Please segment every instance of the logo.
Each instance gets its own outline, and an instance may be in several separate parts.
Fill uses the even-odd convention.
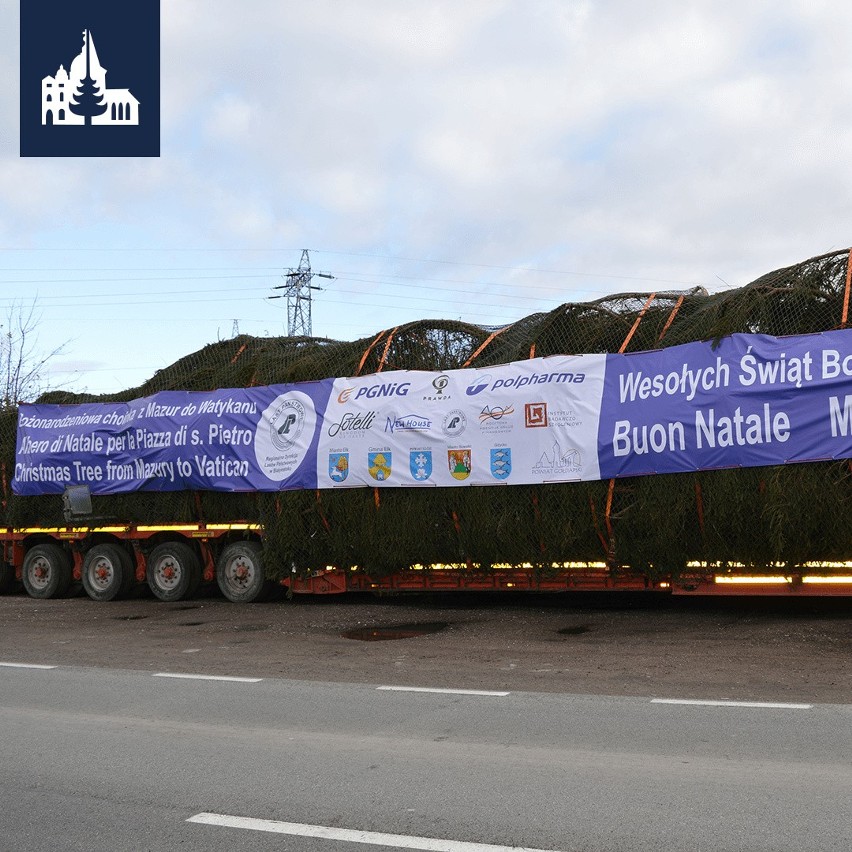
[[[498,421],[513,414],[515,408],[511,406],[485,406],[480,413],[479,417],[480,423],[484,424],[489,421]]]
[[[511,472],[512,467],[511,460],[511,448],[496,448],[490,450],[490,468],[492,476],[499,480],[503,480],[507,479]]]
[[[415,481],[426,481],[431,477],[433,466],[431,450],[414,450],[410,452],[410,471],[412,476]]]
[[[340,453],[329,453],[329,463],[328,472],[329,478],[336,482],[342,482],[347,478],[349,470],[349,452],[342,452]]]
[[[269,433],[272,445],[280,451],[286,451],[293,447],[301,434],[305,420],[305,406],[296,399],[287,399],[278,407],[270,418],[269,425]]]
[[[563,450],[557,440],[553,445],[550,452],[545,451],[533,468],[532,472],[536,475],[556,475],[562,478],[570,477],[578,478],[574,475],[582,474],[582,459],[579,449],[573,448]]]
[[[467,387],[466,392],[467,396],[474,396],[480,393],[486,389],[492,380],[491,376],[486,374],[475,379],[471,385]]]
[[[444,393],[449,384],[450,380],[447,375],[441,374],[433,379],[431,383],[434,390],[432,394],[428,393],[422,397],[424,401],[442,402],[451,399],[451,395]]]
[[[376,416],[376,412],[370,411],[357,414],[351,413],[345,413],[339,422],[331,423],[327,430],[327,435],[332,438],[338,435],[339,433],[352,431],[365,432],[370,429]]]
[[[386,418],[385,432],[408,431],[426,431],[430,429],[432,425],[432,421],[427,418],[413,414],[398,416],[392,414]]]
[[[390,478],[392,465],[392,452],[388,451],[368,452],[368,470],[371,477],[377,481],[385,481]]]
[[[354,387],[350,387],[342,390],[339,394],[337,398],[337,402],[341,404],[345,404],[349,399],[351,395],[355,389]]]
[[[548,425],[547,412],[547,404],[543,402],[537,403],[529,403],[525,404],[525,427],[530,428],[545,427]]]
[[[399,396],[407,396],[410,388],[410,382],[406,382],[400,383],[392,382],[366,386],[359,388],[355,397],[356,400],[363,396],[369,399],[380,397]]]
[[[285,480],[295,472],[307,453],[315,432],[317,416],[312,399],[304,392],[294,391],[280,395],[263,411],[256,427],[254,439],[254,451],[260,469],[268,479],[278,482]]]
[[[504,378],[499,378],[493,381],[491,376],[483,376],[475,380],[466,390],[467,395],[474,396],[486,389],[488,383],[490,383],[490,390],[494,391],[503,388],[512,388],[519,389],[529,385],[547,384],[551,383],[562,384],[580,384],[586,380],[586,373],[574,372],[554,372],[552,373],[537,373],[517,375],[511,375]]]
[[[458,409],[454,409],[444,417],[442,425],[442,431],[449,437],[457,437],[465,431],[466,425],[466,418],[465,413]]]
[[[469,448],[459,449],[448,450],[448,464],[450,473],[456,480],[464,480],[468,478],[472,470],[471,451],[470,447]]]
[[[20,5],[20,98],[20,156],[94,156],[159,157],[160,43],[160,0],[137,0],[133,3],[116,3],[112,0],[88,0],[85,4],[56,0],[41,0],[37,3],[22,1]]]

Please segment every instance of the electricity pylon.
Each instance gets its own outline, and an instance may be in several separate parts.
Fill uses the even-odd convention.
[[[311,283],[313,277],[333,279],[333,275],[326,273],[320,273],[312,272],[310,264],[309,251],[305,248],[302,252],[298,268],[289,270],[283,277],[286,283],[272,289],[284,289],[287,302],[287,336],[301,336],[312,337],[312,323],[311,314],[312,290],[318,290],[322,288]],[[280,298],[285,296],[272,296],[271,299]]]

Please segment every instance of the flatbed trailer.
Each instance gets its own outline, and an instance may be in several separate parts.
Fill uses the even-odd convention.
[[[270,586],[262,559],[263,529],[260,524],[245,522],[223,523],[139,524],[74,525],[50,527],[0,528],[0,592],[7,589],[18,579],[32,598],[43,599],[64,596],[73,582],[81,583],[87,594],[96,601],[109,601],[128,595],[136,584],[147,584],[155,596],[164,601],[176,601],[192,596],[202,582],[216,582],[226,599],[243,604],[263,599]],[[610,566],[603,562],[574,562],[545,565],[507,565],[482,570],[474,565],[409,566],[390,574],[373,575],[365,566],[345,570],[331,566],[305,574],[293,571],[277,582],[292,594],[330,595],[351,592],[392,593],[415,592],[494,592],[641,591],[687,596],[710,595],[807,597],[852,595],[852,563],[815,563],[772,573],[748,573],[730,566],[694,563],[671,577],[657,574],[652,577],[625,566]]]

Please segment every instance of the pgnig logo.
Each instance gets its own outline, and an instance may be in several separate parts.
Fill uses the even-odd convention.
[[[61,0],[20,0],[21,37],[20,70],[21,156],[159,156],[160,109],[159,102],[159,0],[131,0],[122,4],[111,0],[88,0],[84,3]]]

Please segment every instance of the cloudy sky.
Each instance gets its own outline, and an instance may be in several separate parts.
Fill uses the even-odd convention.
[[[453,318],[496,326],[557,305],[615,292],[683,289],[700,283],[713,290],[744,284],[767,271],[852,244],[852,7],[825,0],[698,0],[630,2],[626,0],[337,0],[163,0],[161,28],[161,157],[146,159],[19,158],[19,0],[0,0],[0,271],[0,309],[3,317],[15,300],[38,301],[40,345],[45,351],[63,342],[65,351],[51,362],[51,385],[104,393],[136,385],[171,362],[233,332],[278,335],[286,329],[286,304],[266,299],[307,247],[315,270],[335,275],[313,301],[314,335],[353,340],[417,318]],[[98,44],[101,63],[110,69],[110,46]]]

